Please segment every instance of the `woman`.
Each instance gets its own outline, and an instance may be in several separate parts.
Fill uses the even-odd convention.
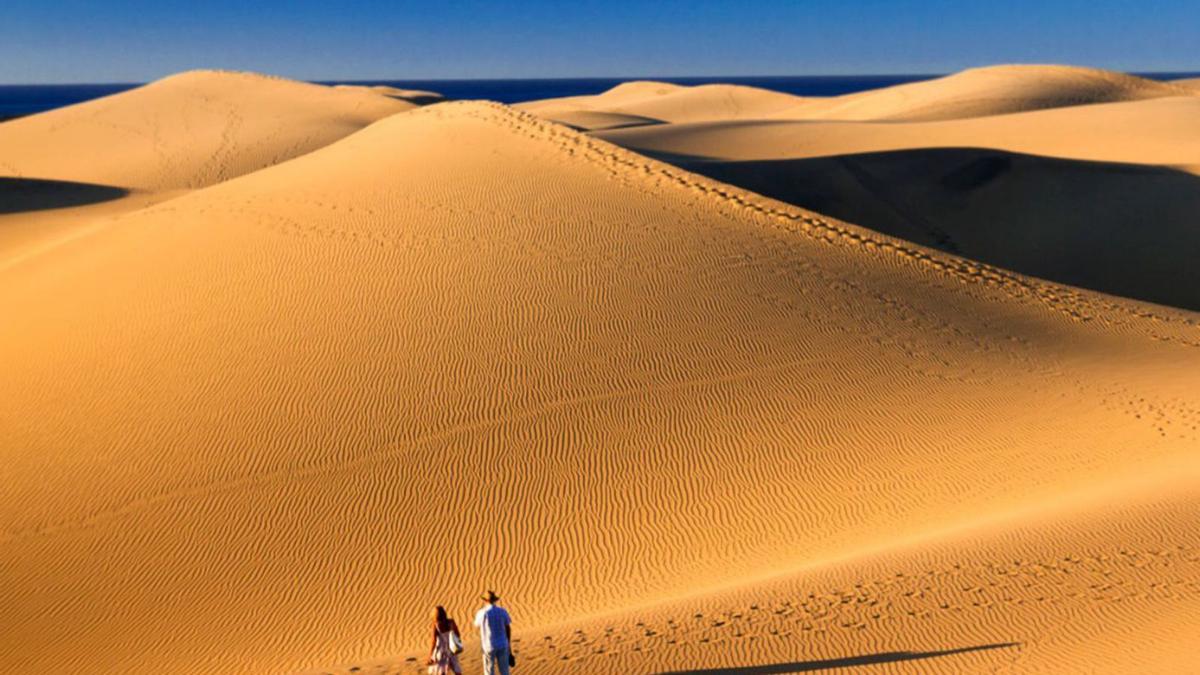
[[[458,658],[454,650],[456,645],[461,645],[461,635],[455,622],[447,616],[446,610],[441,606],[437,606],[433,614],[432,639],[430,656],[427,662],[429,675],[448,675],[452,673],[461,675],[462,671]]]

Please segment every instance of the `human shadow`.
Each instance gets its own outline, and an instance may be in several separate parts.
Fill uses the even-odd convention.
[[[104,185],[47,179],[16,177],[0,177],[0,214],[8,214],[73,207],[108,201],[123,197],[130,193],[126,189]]]
[[[658,675],[778,675],[882,664],[936,658],[972,652],[1016,647],[1021,643],[997,643],[944,650],[918,652],[908,651],[887,652],[832,659],[721,668],[683,670],[664,672]]]
[[[1195,254],[1200,248],[1200,177],[1171,167],[1055,158],[980,148],[928,148],[795,159],[733,161],[658,153],[645,153],[680,167],[788,203],[913,242],[1041,278],[1107,293],[1200,311],[1200,285],[1195,283]]]

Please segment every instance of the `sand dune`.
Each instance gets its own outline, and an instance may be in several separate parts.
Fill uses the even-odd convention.
[[[1090,105],[970,119],[917,123],[832,122],[793,120],[739,120],[665,125],[655,128],[604,131],[599,137],[644,153],[700,159],[733,160],[795,159],[898,150],[975,147],[1077,160],[1130,163],[1186,168],[1200,163],[1200,97],[1183,96],[1133,102]]]
[[[1191,91],[1196,91],[1200,92],[1200,78],[1184,78],[1170,81],[1171,84],[1178,87],[1182,87]]]
[[[761,119],[848,121],[923,121],[961,119],[1090,104],[1121,102],[1194,95],[1197,90],[1186,81],[1160,82],[1115,72],[1077,67],[1034,65],[1013,65],[971,69],[942,78],[834,97],[799,97],[752,87],[719,84],[688,87],[664,83],[642,82],[624,84],[598,95],[550,99],[519,104],[519,108],[554,121],[582,111],[639,115],[676,123]]]
[[[1182,171],[1129,164],[1072,161],[978,149],[924,149],[810,159],[757,162],[680,162],[681,166],[761,193],[917,242],[1044,278],[1114,294],[1200,310],[1200,289],[1195,285],[1194,252],[1200,249],[1200,177]]]
[[[634,82],[620,85],[599,95],[562,98],[518,104],[517,108],[557,121],[581,111],[628,115],[678,123],[718,119],[757,119],[790,110],[805,100],[791,95],[745,86],[718,84],[689,87],[659,82]]]
[[[976,117],[1089,104],[1107,103],[1175,96],[1190,93],[1172,83],[1154,81],[1122,73],[1088,68],[1042,65],[1007,65],[971,69],[945,77],[834,98],[783,114],[808,119],[926,121]]]
[[[350,91],[253,74],[215,71],[195,71],[173,76],[134,90],[5,123],[0,131],[0,268],[65,238],[70,238],[104,220],[307,153],[362,128],[379,118],[416,107],[414,102],[396,100],[397,92],[373,92],[362,88]]]
[[[550,110],[592,110],[609,106],[627,104],[656,99],[687,91],[688,87],[671,83],[650,81],[632,81],[625,82],[597,95],[587,95],[555,98],[515,104],[516,108],[538,113]]]
[[[838,659],[903,650],[944,655],[886,661],[924,672],[1008,663],[1014,651],[1070,671],[1116,665],[1091,643],[1119,629],[1123,642],[1156,645],[1142,664],[1165,669],[1196,651],[1195,484],[1193,470],[1200,425],[1200,315],[1075,290],[939,253],[715,182],[498,104],[446,103],[391,116],[306,155],[129,213],[0,269],[0,346],[7,368],[0,390],[0,567],[4,669],[109,672],[285,672],[391,659],[421,649],[428,607],[440,601],[464,617],[479,588],[501,589],[518,620],[527,673],[550,672],[587,654],[585,673],[762,665],[762,659]],[[1172,489],[1151,505],[1042,516],[1080,490],[1138,480]],[[769,637],[785,620],[760,622],[747,612],[797,600],[798,588],[841,613],[817,612],[818,637]],[[594,653],[681,617],[704,622],[683,641],[651,640],[608,661]],[[84,182],[102,185],[196,185],[182,175],[160,181],[123,158]],[[1052,561],[1103,556],[1085,575],[1038,577]],[[1117,550],[1157,556],[1164,538],[1178,548],[1168,566],[1112,557]],[[910,609],[921,614],[859,629],[880,599],[889,616]],[[965,605],[986,583],[990,611]],[[1081,611],[1097,613],[1067,630],[1057,624]],[[738,634],[776,645],[747,651]],[[883,581],[927,570],[929,581]]]
[[[674,162],[680,166],[779,199],[914,241],[1041,277],[1115,294],[1200,310],[1200,288],[1194,282],[1193,253],[1200,244],[1197,216],[1200,196],[1200,97],[1179,97],[1083,106],[971,119],[920,123],[879,122],[725,121],[601,131],[599,135],[609,141]]]
[[[203,187],[309,152],[357,130],[382,117],[411,108],[411,104],[366,91],[349,91],[247,73],[195,71],[173,76],[130,91],[9,122],[0,127],[0,170],[12,176],[104,184],[120,188],[153,191]]]

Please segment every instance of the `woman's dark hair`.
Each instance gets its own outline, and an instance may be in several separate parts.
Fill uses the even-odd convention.
[[[434,622],[435,626],[438,630],[443,631],[448,629],[449,621],[445,608],[442,606],[437,606],[434,613]]]

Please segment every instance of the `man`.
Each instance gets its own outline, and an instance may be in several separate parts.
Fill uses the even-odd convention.
[[[510,675],[511,620],[507,611],[496,604],[499,598],[491,589],[482,598],[487,604],[477,612],[474,622],[480,631],[484,671],[484,675],[494,675],[495,670],[501,675]]]

